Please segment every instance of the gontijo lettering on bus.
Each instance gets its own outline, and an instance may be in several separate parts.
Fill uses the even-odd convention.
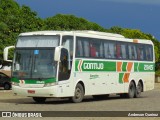
[[[99,71],[116,71],[116,62],[101,61],[97,61],[83,60],[77,60],[75,63],[75,67],[76,65],[75,70],[76,71],[81,71],[79,72],[86,71],[94,71],[92,72],[96,71],[94,72]]]

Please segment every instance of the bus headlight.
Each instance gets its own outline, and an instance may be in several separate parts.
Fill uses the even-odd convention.
[[[19,83],[15,82],[12,82],[12,85],[17,86],[19,86]]]
[[[53,83],[48,83],[44,84],[44,87],[48,87],[57,85],[57,83],[55,82]]]

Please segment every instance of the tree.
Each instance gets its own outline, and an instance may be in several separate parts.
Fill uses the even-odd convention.
[[[75,15],[67,15],[57,14],[56,16],[50,17],[46,19],[45,20],[45,25],[44,29],[49,30],[92,30],[101,31],[105,31],[105,29],[97,24],[95,23],[90,22],[83,18],[79,18],[74,16]]]

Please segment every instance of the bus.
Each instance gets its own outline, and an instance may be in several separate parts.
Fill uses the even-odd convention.
[[[13,94],[18,95],[32,97],[35,102],[41,103],[45,102],[47,98],[69,98],[73,102],[77,103],[82,101],[85,96],[93,96],[94,98],[98,98],[107,97],[111,94],[115,94],[121,97],[133,98],[140,97],[142,92],[154,89],[155,67],[155,63],[154,46],[151,40],[133,39],[125,38],[123,35],[102,32],[83,30],[85,31],[41,31],[22,33],[18,36],[17,42],[15,46],[9,46],[4,49],[4,60],[7,61],[12,62],[12,84]],[[14,52],[14,56],[13,60],[8,60],[8,53],[10,48],[15,48]]]

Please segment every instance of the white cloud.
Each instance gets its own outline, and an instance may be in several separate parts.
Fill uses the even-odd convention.
[[[122,4],[122,2],[126,3],[130,3],[133,4],[131,3],[142,4],[147,4],[160,5],[160,0],[96,0],[98,1],[102,1],[106,2],[104,1],[108,2],[106,1],[115,2],[121,2]]]

